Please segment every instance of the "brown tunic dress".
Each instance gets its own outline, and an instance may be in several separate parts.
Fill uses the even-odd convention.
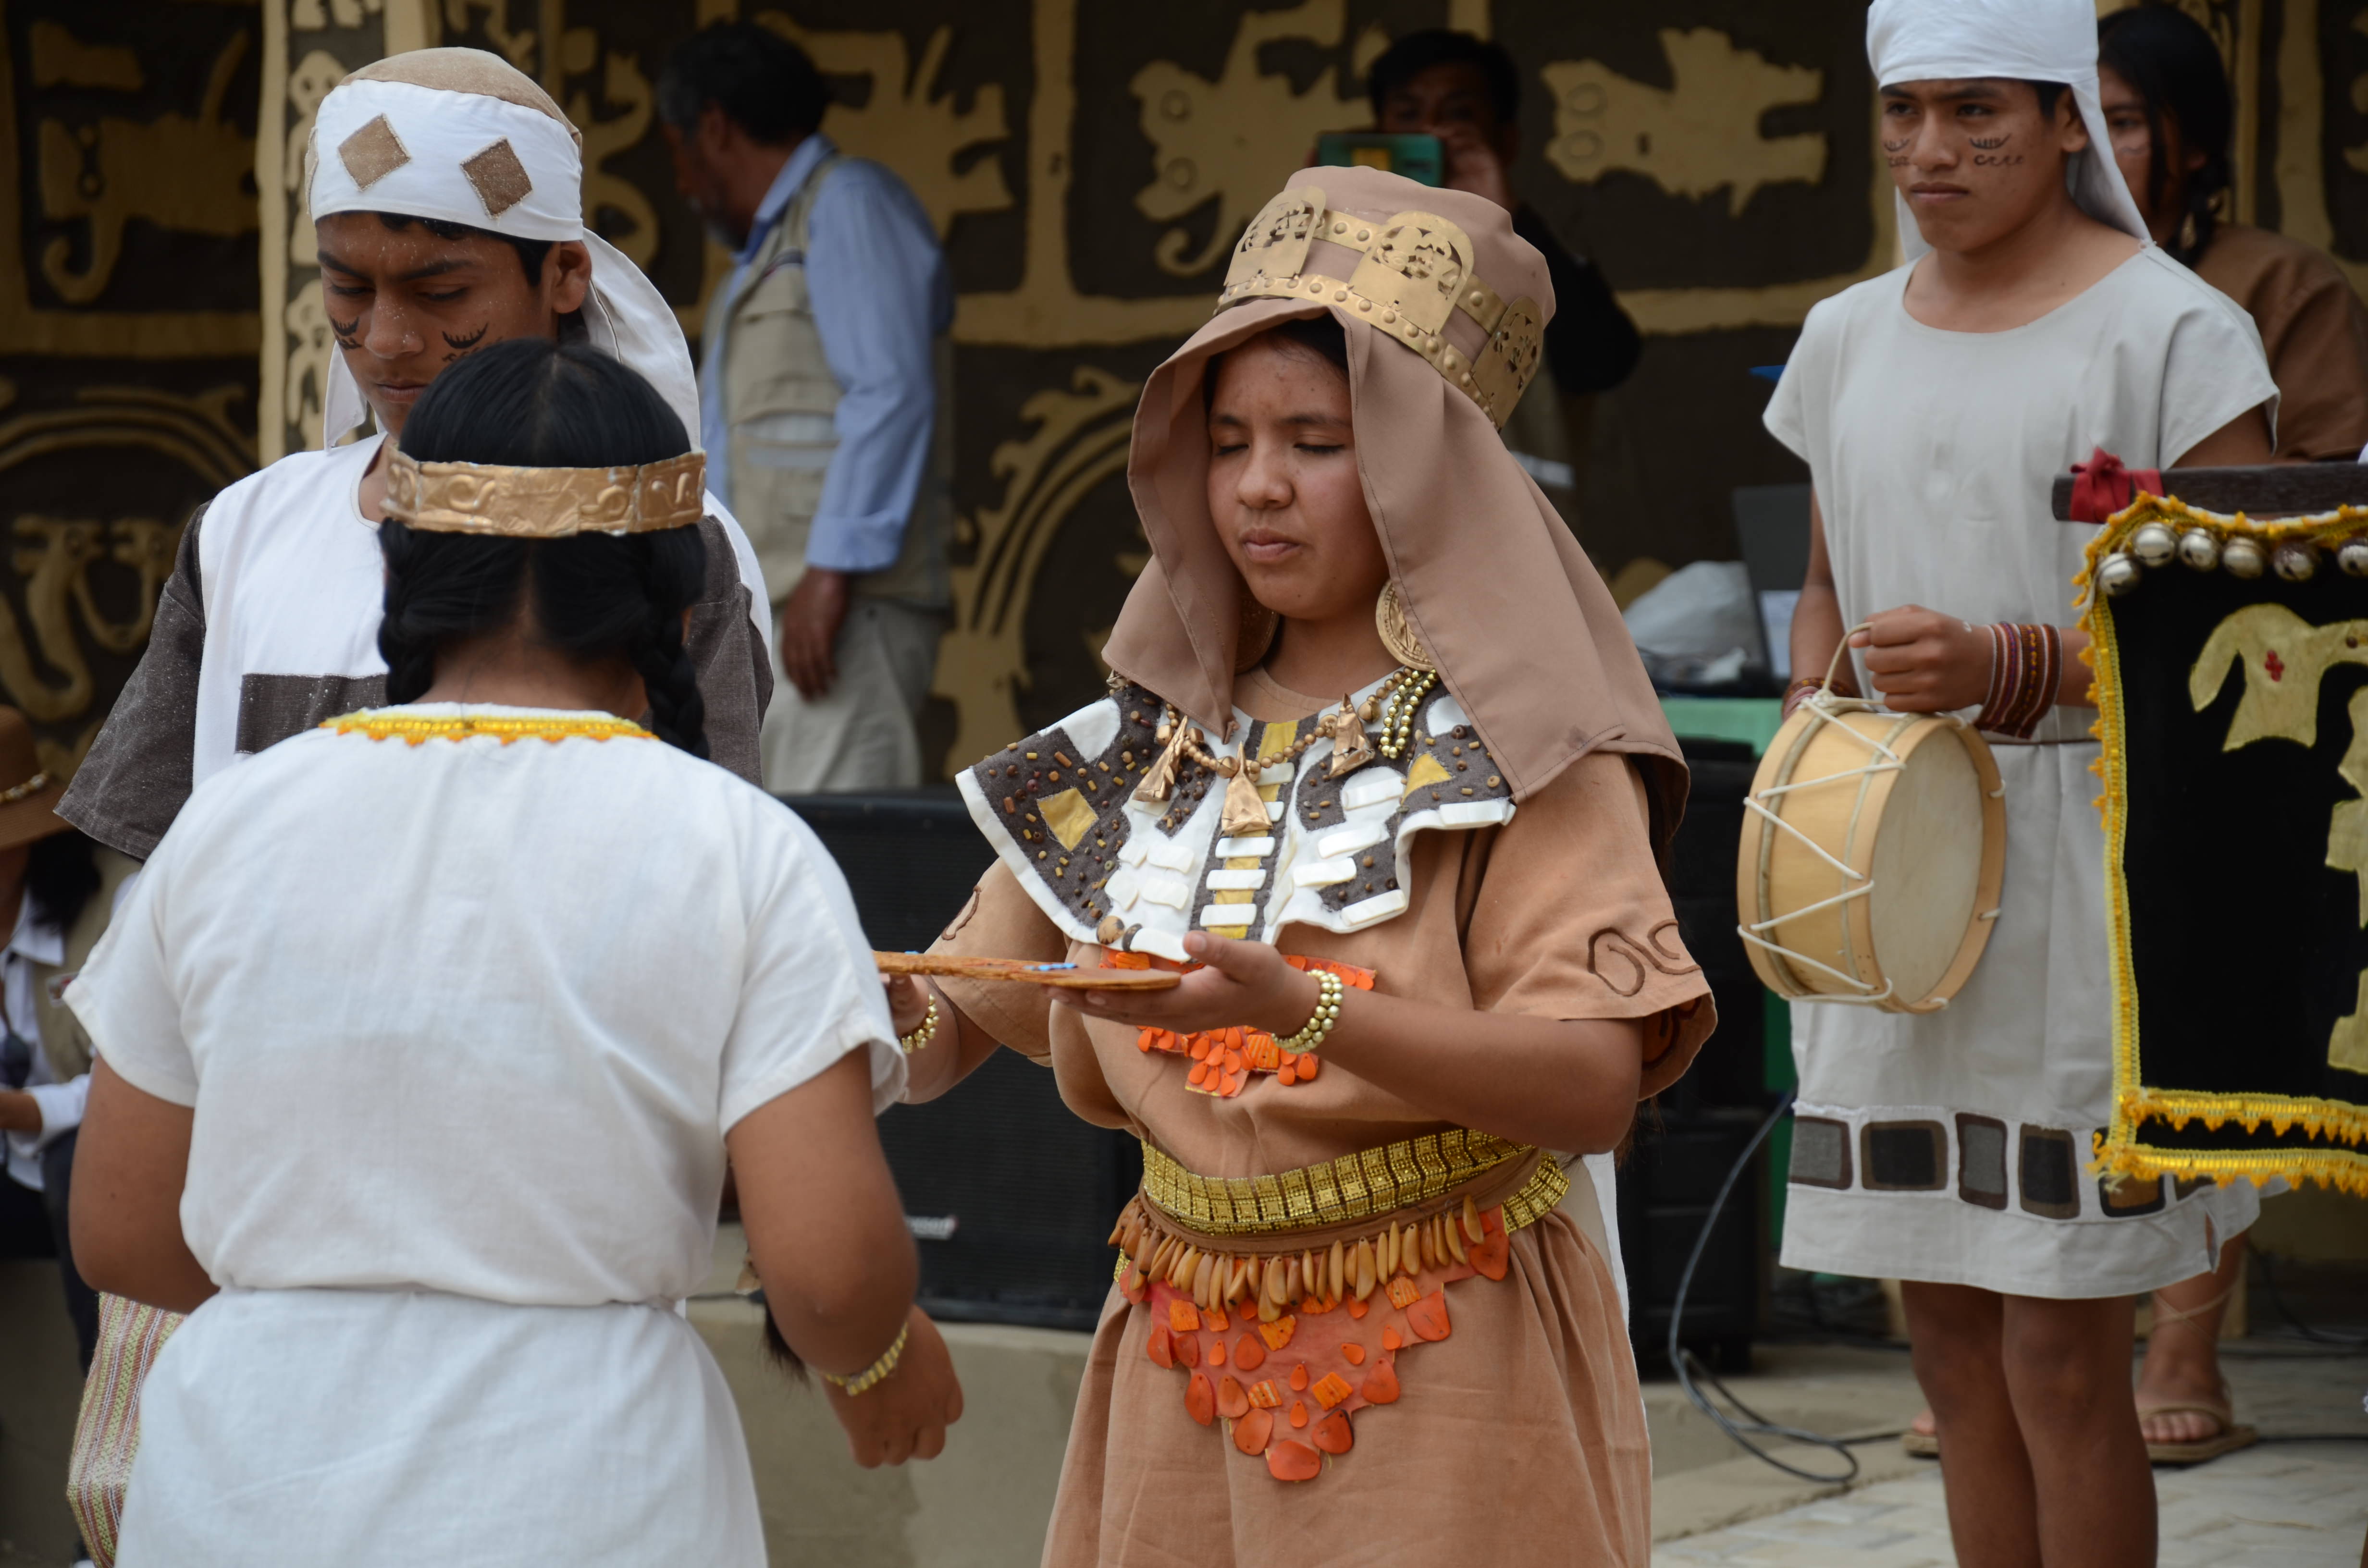
[[[1112,1289],[1082,1386],[1044,1562],[1058,1568],[1098,1564],[1303,1565],[1472,1562],[1645,1563],[1649,1556],[1649,1463],[1643,1411],[1617,1290],[1601,1253],[1563,1210],[1512,1229],[1500,1278],[1426,1269],[1420,1288],[1443,1299],[1452,1331],[1418,1343],[1383,1294],[1353,1321],[1346,1302],[1299,1317],[1304,1337],[1276,1349],[1253,1374],[1235,1339],[1232,1363],[1201,1366],[1219,1386],[1272,1379],[1277,1437],[1305,1438],[1325,1415],[1303,1379],[1283,1380],[1305,1347],[1355,1345],[1357,1367],[1395,1364],[1395,1400],[1349,1399],[1354,1445],[1302,1485],[1279,1480],[1265,1460],[1241,1451],[1231,1419],[1206,1424],[1188,1402],[1193,1369],[1162,1362],[1175,1291],[1143,1304]],[[1282,952],[1372,971],[1376,993],[1558,1019],[1646,1019],[1646,1095],[1679,1076],[1713,1021],[1704,980],[1683,949],[1650,845],[1645,791],[1626,756],[1597,752],[1582,757],[1496,824],[1412,833],[1397,860],[1406,909],[1350,932],[1290,923],[1274,935]],[[1064,1102],[1089,1121],[1142,1136],[1149,1160],[1204,1177],[1266,1177],[1449,1129],[1421,1108],[1360,1079],[1348,1056],[1293,1084],[1259,1073],[1230,1095],[1194,1087],[1188,1056],[1144,1048],[1136,1030],[1055,1006],[1036,987],[943,981],[944,993],[979,1028],[1054,1070]],[[1035,845],[1000,831],[1024,815],[982,808],[973,805],[1005,855],[939,943],[941,951],[1094,965],[1104,954],[1076,934],[1081,893],[1034,876]],[[1506,1164],[1384,1223],[1450,1214],[1468,1193],[1491,1213],[1547,1155]],[[1375,1231],[1370,1218],[1263,1237],[1218,1237],[1222,1249],[1315,1251]],[[1247,718],[1298,721],[1319,704],[1253,676],[1236,694]],[[1291,811],[1274,824],[1286,871],[1303,835]],[[1014,748],[1052,757],[1064,732],[1058,727]],[[1171,1234],[1198,1239],[1176,1216],[1144,1208]],[[1308,1353],[1309,1371],[1356,1369]],[[1255,1332],[1258,1322],[1236,1307],[1230,1327]],[[1295,1404],[1316,1421],[1286,1426]]]
[[[2276,458],[2287,460],[2354,460],[2368,445],[2368,312],[2342,272],[2324,252],[2283,235],[2244,224],[2219,225],[2193,270],[2237,302],[2256,321],[2279,395]]]

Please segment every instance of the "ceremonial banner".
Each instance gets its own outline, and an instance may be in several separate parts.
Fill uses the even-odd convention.
[[[2104,1170],[2136,1177],[2315,1179],[2368,1196],[2368,510],[2255,526],[2144,494],[2091,542],[2088,614],[2099,708],[2114,1015],[2114,1113],[2101,1158]]]

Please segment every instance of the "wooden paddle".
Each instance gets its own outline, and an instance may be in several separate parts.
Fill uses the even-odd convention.
[[[938,975],[976,980],[1030,983],[1061,989],[1122,991],[1144,991],[1172,988],[1183,979],[1178,971],[1155,969],[1140,970],[1039,964],[1014,960],[874,950],[875,966],[883,974]]]

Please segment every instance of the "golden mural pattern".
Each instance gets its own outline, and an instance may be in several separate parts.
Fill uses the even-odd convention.
[[[1212,82],[1169,62],[1155,62],[1137,71],[1129,86],[1142,106],[1141,129],[1155,147],[1155,176],[1134,197],[1138,210],[1156,222],[1181,220],[1215,199],[1219,210],[1208,241],[1194,250],[1190,231],[1180,226],[1165,231],[1155,246],[1154,261],[1173,276],[1197,276],[1223,256],[1284,177],[1305,165],[1319,135],[1365,116],[1362,90],[1325,72],[1305,90],[1294,90],[1287,77],[1259,69],[1258,53],[1269,43],[1296,40],[1329,49],[1339,45],[1346,25],[1345,0],[1306,0],[1290,10],[1247,13],[1239,23],[1219,77]],[[1387,47],[1388,38],[1376,25],[1360,35],[1353,58],[1356,77]]]
[[[1770,108],[1815,102],[1823,95],[1823,74],[1814,69],[1774,64],[1713,28],[1663,29],[1657,36],[1668,61],[1674,85],[1667,90],[1628,79],[1593,60],[1549,62],[1539,74],[1554,98],[1556,136],[1544,150],[1547,160],[1566,180],[1586,185],[1622,169],[1647,177],[1673,195],[1693,198],[1726,190],[1729,215],[1739,214],[1761,187],[1781,182],[1817,183],[1824,176],[1827,140],[1818,132],[1768,138],[1759,134],[1759,120]]]
[[[125,225],[136,217],[164,229],[232,237],[255,228],[256,214],[242,186],[253,164],[253,142],[223,119],[223,100],[233,75],[249,48],[248,36],[237,33],[215,60],[198,115],[164,114],[143,122],[108,115],[78,129],[47,118],[39,124],[40,187],[46,219],[85,223],[88,265],[75,268],[68,238],[56,236],[42,251],[41,274],[62,299],[79,305],[96,300],[114,276]],[[36,79],[132,90],[142,85],[134,56],[128,80],[115,51],[87,51],[62,28],[49,23],[47,33],[36,28]]]
[[[969,560],[951,568],[954,621],[940,644],[932,695],[953,702],[959,717],[948,764],[958,768],[1030,729],[1019,719],[1019,699],[1030,687],[1023,634],[1032,589],[1046,553],[1066,518],[1094,486],[1124,471],[1133,407],[1142,387],[1091,367],[1080,366],[1067,390],[1049,389],[1030,398],[1020,408],[1031,434],[995,448],[989,470],[1005,483],[1000,503],[958,517],[956,541]],[[1106,630],[1087,639],[1098,658]]]

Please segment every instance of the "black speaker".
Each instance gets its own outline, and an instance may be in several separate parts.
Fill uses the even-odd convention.
[[[1116,1259],[1106,1240],[1116,1213],[1140,1180],[1140,1145],[1122,1133],[1087,1125],[1062,1104],[1051,1071],[1000,1051],[968,1079],[936,1102],[891,1108],[879,1128],[919,1249],[922,1306],[937,1318],[1090,1329],[1105,1299]],[[829,849],[846,876],[870,941],[886,950],[925,949],[954,916],[995,857],[952,788],[912,791],[784,797]]]
[[[1646,1119],[1619,1175],[1617,1209],[1629,1294],[1631,1344],[1640,1367],[1666,1367],[1668,1332],[1684,1268],[1723,1180],[1755,1132],[1759,1118],[1748,1109],[1713,1108],[1688,1115]],[[1691,1284],[1680,1339],[1720,1370],[1747,1370],[1759,1314],[1760,1248],[1759,1171],[1765,1160],[1754,1159],[1721,1211]]]
[[[1720,1184],[1748,1141],[1770,1098],[1763,1084],[1764,994],[1737,932],[1736,877],[1744,805],[1757,767],[1750,746],[1737,742],[1682,740],[1692,777],[1688,809],[1672,846],[1668,887],[1685,942],[1711,986],[1720,1022],[1687,1075],[1646,1112],[1620,1177],[1618,1208],[1631,1303],[1631,1341],[1642,1365],[1662,1366],[1679,1279]],[[1746,1369],[1760,1301],[1762,1158],[1738,1181],[1716,1223],[1691,1283],[1680,1338],[1722,1369]]]

